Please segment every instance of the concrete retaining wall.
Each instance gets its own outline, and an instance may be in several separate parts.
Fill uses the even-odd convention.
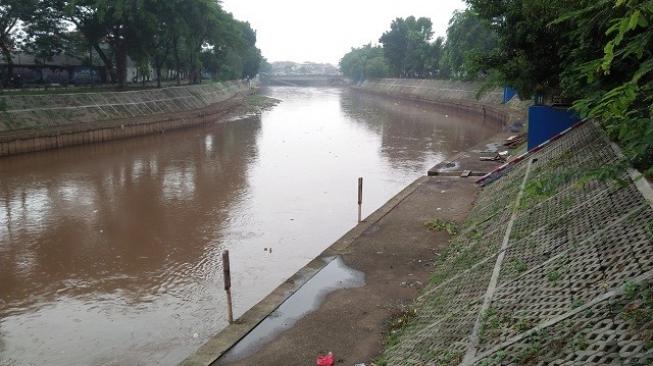
[[[467,82],[440,80],[396,79],[367,80],[361,85],[354,88],[368,92],[396,97],[399,97],[446,106],[458,110],[479,114],[500,121],[503,125],[525,119],[528,103],[515,98],[506,104],[502,104],[503,92],[498,89],[488,91],[477,98],[477,94],[482,84]]]
[[[8,111],[0,113],[0,156],[5,156],[90,143],[94,143],[161,132],[215,121],[215,117],[226,112],[237,104],[241,96],[245,95],[249,90],[246,84],[238,82],[229,82],[201,85],[126,92],[66,94],[56,95],[14,96],[3,97]]]

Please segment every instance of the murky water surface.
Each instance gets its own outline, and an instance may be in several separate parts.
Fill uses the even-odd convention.
[[[0,159],[0,365],[175,365],[226,325],[225,304],[221,274],[221,251],[230,249],[236,317],[242,314],[356,223],[356,177],[365,177],[364,216],[370,213],[437,162],[492,135],[498,129],[494,123],[409,102],[379,98],[335,88],[278,88],[267,89],[263,92],[284,102],[261,116],[153,136]]]

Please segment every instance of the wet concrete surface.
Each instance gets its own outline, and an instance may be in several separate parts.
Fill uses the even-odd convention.
[[[251,356],[235,361],[219,359],[216,365],[308,365],[313,363],[318,352],[332,350],[339,364],[348,365],[372,361],[382,349],[388,320],[403,305],[410,303],[432,272],[433,260],[448,244],[449,236],[445,233],[428,231],[424,225],[425,221],[435,218],[462,222],[473,202],[478,188],[472,179],[449,177],[422,177],[416,183],[416,188],[393,209],[379,220],[371,225],[346,248],[340,248],[343,261],[349,266],[365,274],[365,285],[361,287],[337,290],[328,295],[318,309],[306,315],[291,328],[283,332]]]
[[[237,318],[313,258],[356,223],[356,177],[365,176],[364,215],[372,211],[436,163],[494,134],[498,128],[492,121],[480,121],[474,116],[456,116],[426,105],[359,94],[336,88],[272,88],[264,93],[283,101],[274,109],[249,118],[163,134],[0,159],[0,361],[9,364],[36,364],[169,365],[178,363],[226,325],[225,298],[222,286],[220,254],[225,248],[231,251],[235,313]],[[352,258],[343,255],[344,262],[350,266]]]
[[[290,328],[302,317],[318,308],[325,296],[338,289],[364,286],[364,274],[348,267],[344,263],[340,256],[334,258],[324,258],[330,262],[287,299],[273,312],[223,356],[224,361],[234,361],[242,359],[254,353],[280,333]]]

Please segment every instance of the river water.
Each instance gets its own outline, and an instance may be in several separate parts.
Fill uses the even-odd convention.
[[[262,92],[283,102],[261,115],[159,135],[63,149],[0,159],[0,365],[175,365],[226,325],[225,298],[222,286],[221,251],[231,251],[235,316],[243,313],[357,223],[357,176],[365,178],[363,212],[366,216],[439,161],[490,136],[499,129],[495,123],[425,105],[367,95],[343,89],[277,87]]]

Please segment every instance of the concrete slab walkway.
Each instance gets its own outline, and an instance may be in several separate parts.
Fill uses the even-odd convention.
[[[477,189],[473,178],[439,177],[422,177],[413,184],[415,188],[390,210],[373,223],[367,223],[367,228],[347,246],[335,245],[324,253],[331,255],[340,255],[346,265],[365,274],[365,285],[361,287],[337,290],[329,294],[317,309],[298,321],[293,327],[279,334],[267,344],[252,349],[250,354],[239,360],[228,362],[219,359],[215,365],[313,365],[318,351],[333,351],[338,364],[351,365],[361,362],[370,362],[382,351],[389,318],[403,304],[410,303],[417,295],[420,288],[429,280],[434,258],[448,245],[449,235],[445,233],[428,231],[424,225],[425,221],[435,218],[462,222],[472,205]]]

